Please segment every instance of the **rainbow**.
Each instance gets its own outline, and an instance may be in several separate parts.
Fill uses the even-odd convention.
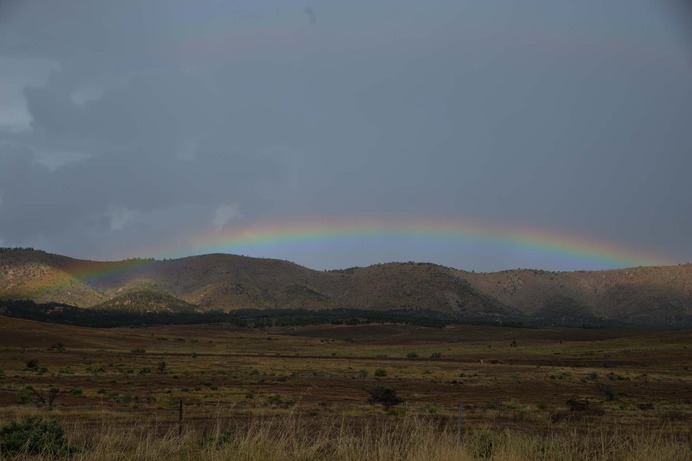
[[[471,248],[481,252],[499,249],[499,253],[517,251],[524,255],[537,255],[568,263],[580,262],[585,269],[610,269],[627,267],[676,264],[671,258],[651,251],[626,247],[615,243],[563,232],[516,225],[509,226],[482,222],[477,220],[442,217],[409,217],[387,218],[371,216],[321,219],[289,219],[228,225],[220,230],[203,230],[189,238],[184,254],[230,253],[274,257],[286,251],[293,255],[308,251],[322,252],[326,249],[341,248],[360,250],[388,245],[398,245],[405,249],[416,244],[425,250],[436,246],[452,252],[461,247]],[[68,296],[76,281],[80,281],[95,287],[102,283],[110,284],[119,279],[146,278],[159,259],[129,259],[109,262],[82,260],[67,258],[57,266],[63,271],[31,280],[24,286],[24,290],[42,290],[48,287],[64,291]],[[169,245],[152,252],[153,247],[139,250],[138,254],[155,255],[159,258],[172,256],[181,250],[179,241],[174,252]],[[474,269],[474,267],[455,267],[459,269]],[[419,259],[419,262],[440,262]],[[539,266],[532,269],[547,269]]]
[[[60,301],[69,301],[73,289],[81,289],[78,284],[81,282],[96,288],[102,283],[109,284],[120,279],[146,277],[149,268],[156,265],[158,261],[154,259],[131,259],[107,262],[75,259],[67,257],[59,257],[52,263],[58,271],[45,271],[24,281],[20,286],[15,287],[9,286],[6,294],[11,294],[17,290],[24,296],[36,296],[40,299],[42,295],[46,294],[46,290],[62,291],[64,296]]]
[[[254,256],[260,254],[270,256],[272,250],[300,249],[304,250],[329,248],[340,245],[355,248],[395,242],[417,242],[423,245],[465,245],[469,247],[511,249],[527,254],[539,254],[559,259],[592,262],[600,268],[620,268],[624,267],[674,264],[672,258],[648,250],[632,248],[616,243],[569,233],[513,224],[511,226],[487,223],[476,220],[442,217],[409,217],[387,218],[368,216],[364,217],[338,217],[326,219],[288,219],[228,226],[218,231],[204,231],[188,239],[194,254],[213,253],[233,253]]]

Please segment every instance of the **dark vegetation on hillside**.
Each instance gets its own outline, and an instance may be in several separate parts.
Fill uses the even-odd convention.
[[[304,309],[241,309],[228,312],[218,311],[197,312],[193,311],[155,311],[100,309],[85,309],[69,305],[52,303],[37,304],[30,300],[0,300],[0,315],[32,320],[80,326],[98,327],[145,326],[155,325],[225,323],[240,327],[263,328],[277,326],[295,326],[325,324],[348,325],[394,323],[433,327],[444,327],[454,320],[437,312],[376,311],[357,309],[310,310]]]
[[[30,300],[0,300],[0,315],[31,320],[71,325],[104,328],[131,326],[210,324],[229,324],[239,327],[261,328],[287,326],[298,326],[328,324],[340,325],[391,324],[403,324],[441,328],[451,324],[490,325],[531,328],[546,326],[562,326],[532,318],[492,321],[475,318],[454,317],[435,311],[417,311],[404,309],[381,311],[362,309],[338,309],[315,310],[288,308],[282,309],[240,309],[227,312],[221,311],[167,310],[149,311],[142,309],[87,309],[56,303],[48,303],[38,304]],[[601,321],[582,322],[576,326],[583,328],[632,328],[640,325],[601,320]]]

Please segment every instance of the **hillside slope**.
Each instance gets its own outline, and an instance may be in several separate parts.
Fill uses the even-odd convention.
[[[94,309],[105,310],[110,310],[143,313],[157,313],[196,312],[197,306],[193,305],[168,294],[145,290],[127,292],[116,296],[108,300],[93,306]]]
[[[55,302],[81,306],[89,306],[106,300],[108,297],[98,289],[91,287],[74,275],[74,268],[85,263],[65,257],[27,249],[18,249],[8,250],[0,250],[0,299],[30,299],[36,302]]]
[[[287,261],[218,254],[189,257],[171,260],[135,259],[111,262],[85,261],[28,249],[1,249],[0,254],[0,299],[29,299],[39,302],[53,301],[84,307],[125,308],[136,305],[145,310],[195,310],[251,308],[337,308],[433,310],[464,319],[493,320],[530,320],[553,324],[576,325],[602,320],[662,326],[692,326],[692,265],[637,268],[601,271],[551,272],[536,270],[516,270],[493,273],[473,273],[425,263],[393,263],[325,272],[312,270]]]
[[[626,322],[647,323],[654,325],[672,325],[682,322],[689,323],[692,315],[692,264],[677,266],[640,267],[616,270],[598,271],[554,272],[531,270],[516,270],[482,274],[458,272],[458,277],[469,282],[474,288],[520,310],[525,314],[540,318],[561,312],[567,317],[591,316]]]

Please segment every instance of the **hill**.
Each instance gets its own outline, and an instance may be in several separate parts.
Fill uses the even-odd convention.
[[[30,249],[0,249],[0,299],[30,299],[40,303],[47,302],[55,302],[81,306],[89,306],[107,300],[107,296],[99,290],[88,285],[74,275],[78,268],[88,266],[90,262],[82,261]]]
[[[653,326],[692,325],[692,264],[678,266],[639,267],[615,270],[595,271],[553,272],[533,270],[517,270],[480,274],[461,272],[457,276],[467,281],[476,289],[537,319],[557,321],[564,318],[566,324],[590,317],[607,319]]]
[[[600,271],[554,272],[535,270],[515,270],[492,273],[474,273],[426,263],[393,263],[331,271],[316,271],[286,261],[221,254],[214,254],[167,260],[137,259],[109,262],[86,261],[29,249],[1,249],[0,254],[0,299],[28,299],[39,303],[52,302],[103,309],[127,309],[144,312],[211,310],[232,310],[242,308],[348,308],[378,310],[434,311],[465,320],[498,321],[524,321],[555,325],[597,325],[603,322],[617,322],[662,327],[692,326],[692,265],[636,268]]]
[[[114,310],[141,313],[160,313],[193,312],[197,310],[197,306],[193,305],[171,295],[154,291],[142,290],[123,293],[92,307],[95,309],[102,310]]]

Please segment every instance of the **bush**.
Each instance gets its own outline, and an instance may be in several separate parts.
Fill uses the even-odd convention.
[[[204,438],[203,441],[204,445],[212,448],[221,449],[225,445],[232,443],[236,440],[235,434],[228,430],[223,430],[210,435]]]
[[[54,344],[49,347],[49,350],[55,350],[59,352],[65,352],[65,348],[63,343],[61,342],[59,342]]]
[[[383,386],[377,386],[368,390],[370,397],[368,400],[369,403],[375,403],[384,404],[385,407],[388,407],[400,404],[404,402],[404,400],[396,395],[396,391],[391,388]]]
[[[13,422],[0,429],[0,452],[14,454],[24,453],[29,454],[38,454],[52,456],[60,456],[75,452],[76,448],[68,442],[63,429],[59,422],[55,420],[45,420],[36,416],[32,416],[21,422]]]
[[[486,401],[483,406],[483,408],[488,409],[496,409],[499,407],[499,403],[495,400],[491,399],[491,400]]]
[[[387,375],[387,374],[386,370],[382,368],[379,368],[375,370],[374,375],[377,377],[386,377]]]
[[[58,387],[50,386],[48,389],[36,388],[27,385],[20,395],[20,404],[33,404],[39,407],[47,406],[51,411],[55,402],[55,401],[62,393]]]
[[[277,394],[270,396],[267,400],[269,405],[274,406],[283,406],[285,403],[281,396]]]

